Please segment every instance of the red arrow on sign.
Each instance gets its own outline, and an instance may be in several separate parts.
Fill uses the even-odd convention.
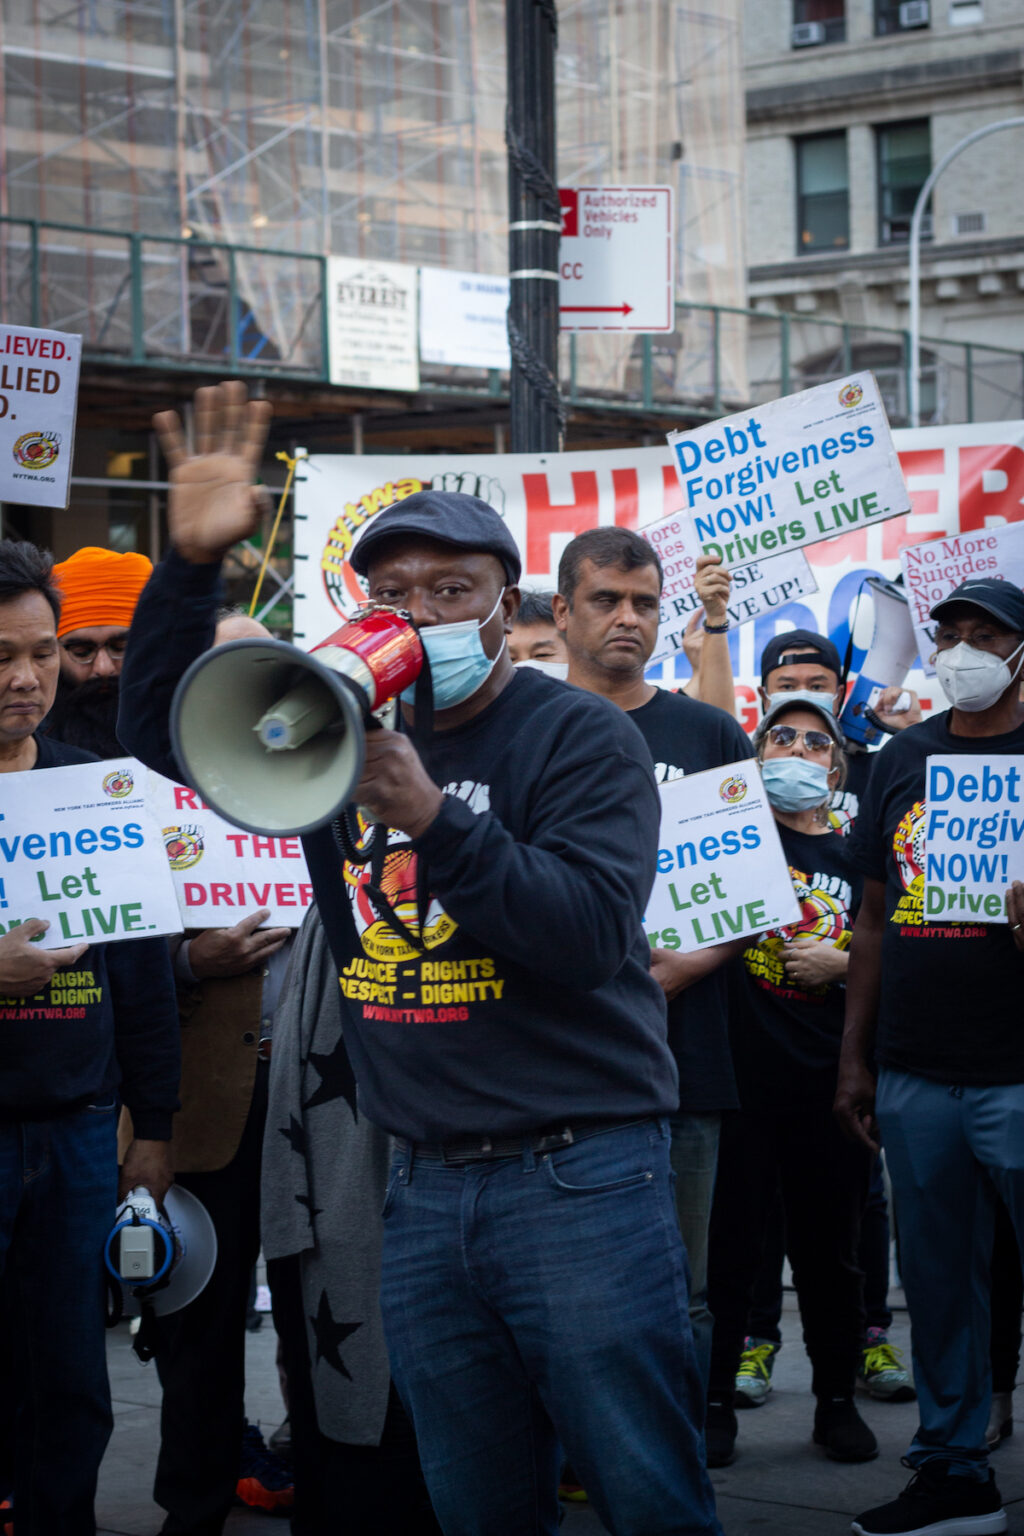
[[[633,312],[633,307],[625,302],[618,306],[560,306],[560,313],[619,313],[623,315]]]

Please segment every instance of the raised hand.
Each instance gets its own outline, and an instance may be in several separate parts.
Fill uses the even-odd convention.
[[[248,400],[246,386],[240,380],[198,389],[194,399],[196,451],[190,453],[179,416],[173,411],[157,413],[152,422],[170,469],[168,520],[171,542],[189,563],[206,564],[220,561],[234,544],[254,533],[264,504],[264,494],[253,484],[262,456],[272,412],[269,401]]]

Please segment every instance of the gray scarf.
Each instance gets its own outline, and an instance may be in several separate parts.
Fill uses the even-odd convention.
[[[337,976],[316,907],[311,908],[298,933],[274,1021],[274,1041],[262,1169],[262,1243],[268,1260],[300,1255],[302,1295],[320,1432],[341,1443],[379,1445],[387,1406],[390,1376],[379,1303],[383,1204],[391,1152],[390,1138],[357,1111],[355,1081],[344,1043]]]

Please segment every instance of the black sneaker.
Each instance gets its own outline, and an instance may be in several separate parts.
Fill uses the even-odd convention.
[[[829,1458],[840,1462],[857,1463],[872,1460],[878,1455],[878,1446],[874,1434],[860,1416],[852,1397],[839,1397],[830,1399],[819,1399],[815,1413],[813,1436],[814,1443],[824,1448]]]
[[[1008,1530],[1008,1521],[991,1469],[985,1482],[949,1473],[947,1463],[934,1461],[923,1464],[897,1499],[859,1516],[852,1524],[852,1530],[859,1536],[995,1536]]]
[[[709,1468],[727,1467],[734,1459],[738,1425],[736,1414],[731,1402],[720,1399],[710,1399],[707,1406],[705,1430],[706,1448],[706,1461]]]

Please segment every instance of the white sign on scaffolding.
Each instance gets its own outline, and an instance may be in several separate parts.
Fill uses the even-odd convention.
[[[412,392],[419,388],[417,340],[417,268],[394,263],[337,256],[327,258],[330,374],[331,384]]]

